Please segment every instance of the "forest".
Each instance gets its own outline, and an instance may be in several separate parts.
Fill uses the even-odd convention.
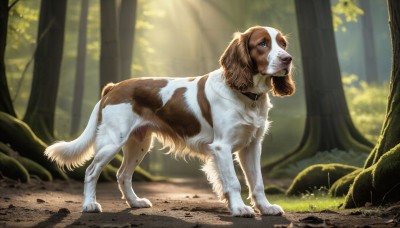
[[[371,227],[400,224],[400,91],[400,39],[400,3],[395,0],[257,0],[253,1],[237,0],[79,0],[2,0],[0,7],[0,192],[0,226],[86,226],[107,223],[121,227],[128,226],[177,227],[186,226],[191,227],[229,225],[240,227],[247,225],[289,224],[301,226],[311,223],[334,227],[361,224]],[[109,83],[140,77],[190,77],[206,74],[220,67],[218,60],[235,32],[242,32],[254,25],[270,26],[280,29],[289,41],[289,52],[293,55],[294,75],[297,89],[294,95],[283,99],[271,96],[272,109],[268,115],[272,125],[264,138],[261,159],[261,167],[265,185],[265,192],[272,203],[280,204],[287,213],[281,218],[263,218],[251,222],[228,218],[201,170],[202,162],[194,158],[181,159],[164,153],[169,150],[157,141],[135,172],[132,181],[144,192],[149,189],[160,202],[162,211],[121,211],[125,206],[118,205],[101,217],[85,217],[80,214],[81,191],[86,169],[90,162],[72,171],[62,169],[44,155],[45,148],[59,140],[72,140],[79,136],[85,128],[92,110],[100,98],[102,88]],[[108,189],[115,182],[118,169],[123,160],[121,151],[101,172],[99,188]],[[170,189],[166,196],[156,195],[159,189]],[[241,183],[245,178],[238,167],[236,171]],[[197,206],[193,203],[199,198],[208,200]],[[243,199],[247,200],[247,189],[242,187]],[[49,205],[58,198],[63,198],[61,203]],[[188,205],[180,206],[185,199],[189,201]],[[185,197],[175,192],[184,190]],[[222,221],[217,213],[225,214]],[[47,194],[51,197],[40,202]],[[120,202],[119,196],[111,200]],[[104,192],[108,198],[113,194]],[[12,219],[21,216],[26,219]],[[345,215],[343,222],[340,215]]]

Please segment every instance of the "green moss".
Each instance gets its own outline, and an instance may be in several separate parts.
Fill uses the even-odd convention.
[[[7,155],[10,156],[14,153],[15,153],[9,146],[1,142],[0,143],[0,152],[2,152]]]
[[[18,156],[16,159],[18,161],[25,167],[30,175],[34,175],[38,176],[41,180],[46,181],[52,181],[53,179],[51,173],[44,168],[44,167],[33,161],[27,158]]]
[[[3,175],[7,177],[15,180],[19,180],[22,182],[28,182],[30,181],[30,177],[28,171],[26,170],[22,164],[21,164],[15,159],[1,152],[0,153],[0,171]]]
[[[382,203],[391,202],[396,202],[400,200],[400,194],[398,194],[400,191],[400,148],[400,144],[399,144],[393,148],[382,156],[377,163],[372,173],[372,185],[377,189],[377,193],[383,201],[378,203]]]
[[[340,164],[318,164],[309,167],[300,172],[294,180],[288,190],[286,194],[290,196],[295,195],[305,194],[312,190],[312,189],[324,187],[329,189],[334,182],[340,178],[358,169],[357,167]]]
[[[374,190],[372,184],[372,173],[373,167],[369,167],[371,168],[365,169],[355,178],[355,179],[352,186],[351,186],[349,191],[345,198],[345,201],[343,205],[344,208],[351,208],[364,206],[366,202],[373,202],[372,198],[376,196],[373,194]]]
[[[340,178],[333,184],[329,190],[329,195],[334,197],[338,197],[345,196],[348,192],[356,177],[362,170],[363,169],[358,169]]]
[[[351,208],[364,206],[367,201],[376,205],[380,205],[383,203],[396,202],[400,200],[400,196],[398,193],[400,190],[400,174],[399,170],[400,164],[400,144],[398,144],[379,159],[377,163],[362,171],[356,178],[346,197],[344,208]]]
[[[26,157],[38,163],[47,169],[55,178],[64,179],[64,180],[68,179],[65,173],[61,171],[58,167],[44,156],[44,152],[47,145],[42,141],[35,135],[27,124],[20,120],[14,117],[3,112],[0,112],[0,141],[11,146],[11,148],[19,153],[19,155]]]

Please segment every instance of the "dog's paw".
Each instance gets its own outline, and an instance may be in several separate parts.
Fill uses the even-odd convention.
[[[262,215],[283,215],[284,213],[283,209],[278,205],[274,204],[268,204],[270,205],[260,206],[257,207],[260,211]]]
[[[102,212],[102,208],[100,204],[96,202],[91,203],[85,204],[83,206],[83,212],[86,213],[97,213]]]
[[[152,207],[152,204],[148,199],[144,198],[138,198],[136,199],[127,201],[127,204],[132,208],[147,208]]]
[[[255,215],[254,211],[251,207],[244,205],[243,206],[239,206],[233,207],[231,208],[231,212],[232,216],[239,217],[254,217]]]

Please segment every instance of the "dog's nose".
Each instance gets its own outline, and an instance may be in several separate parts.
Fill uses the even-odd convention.
[[[289,55],[283,55],[279,57],[280,61],[286,64],[288,64],[292,61],[292,57]]]

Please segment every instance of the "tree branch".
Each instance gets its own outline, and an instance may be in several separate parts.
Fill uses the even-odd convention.
[[[16,0],[12,3],[11,4],[8,8],[8,11],[10,11],[12,7],[14,7],[19,1],[20,0]]]

